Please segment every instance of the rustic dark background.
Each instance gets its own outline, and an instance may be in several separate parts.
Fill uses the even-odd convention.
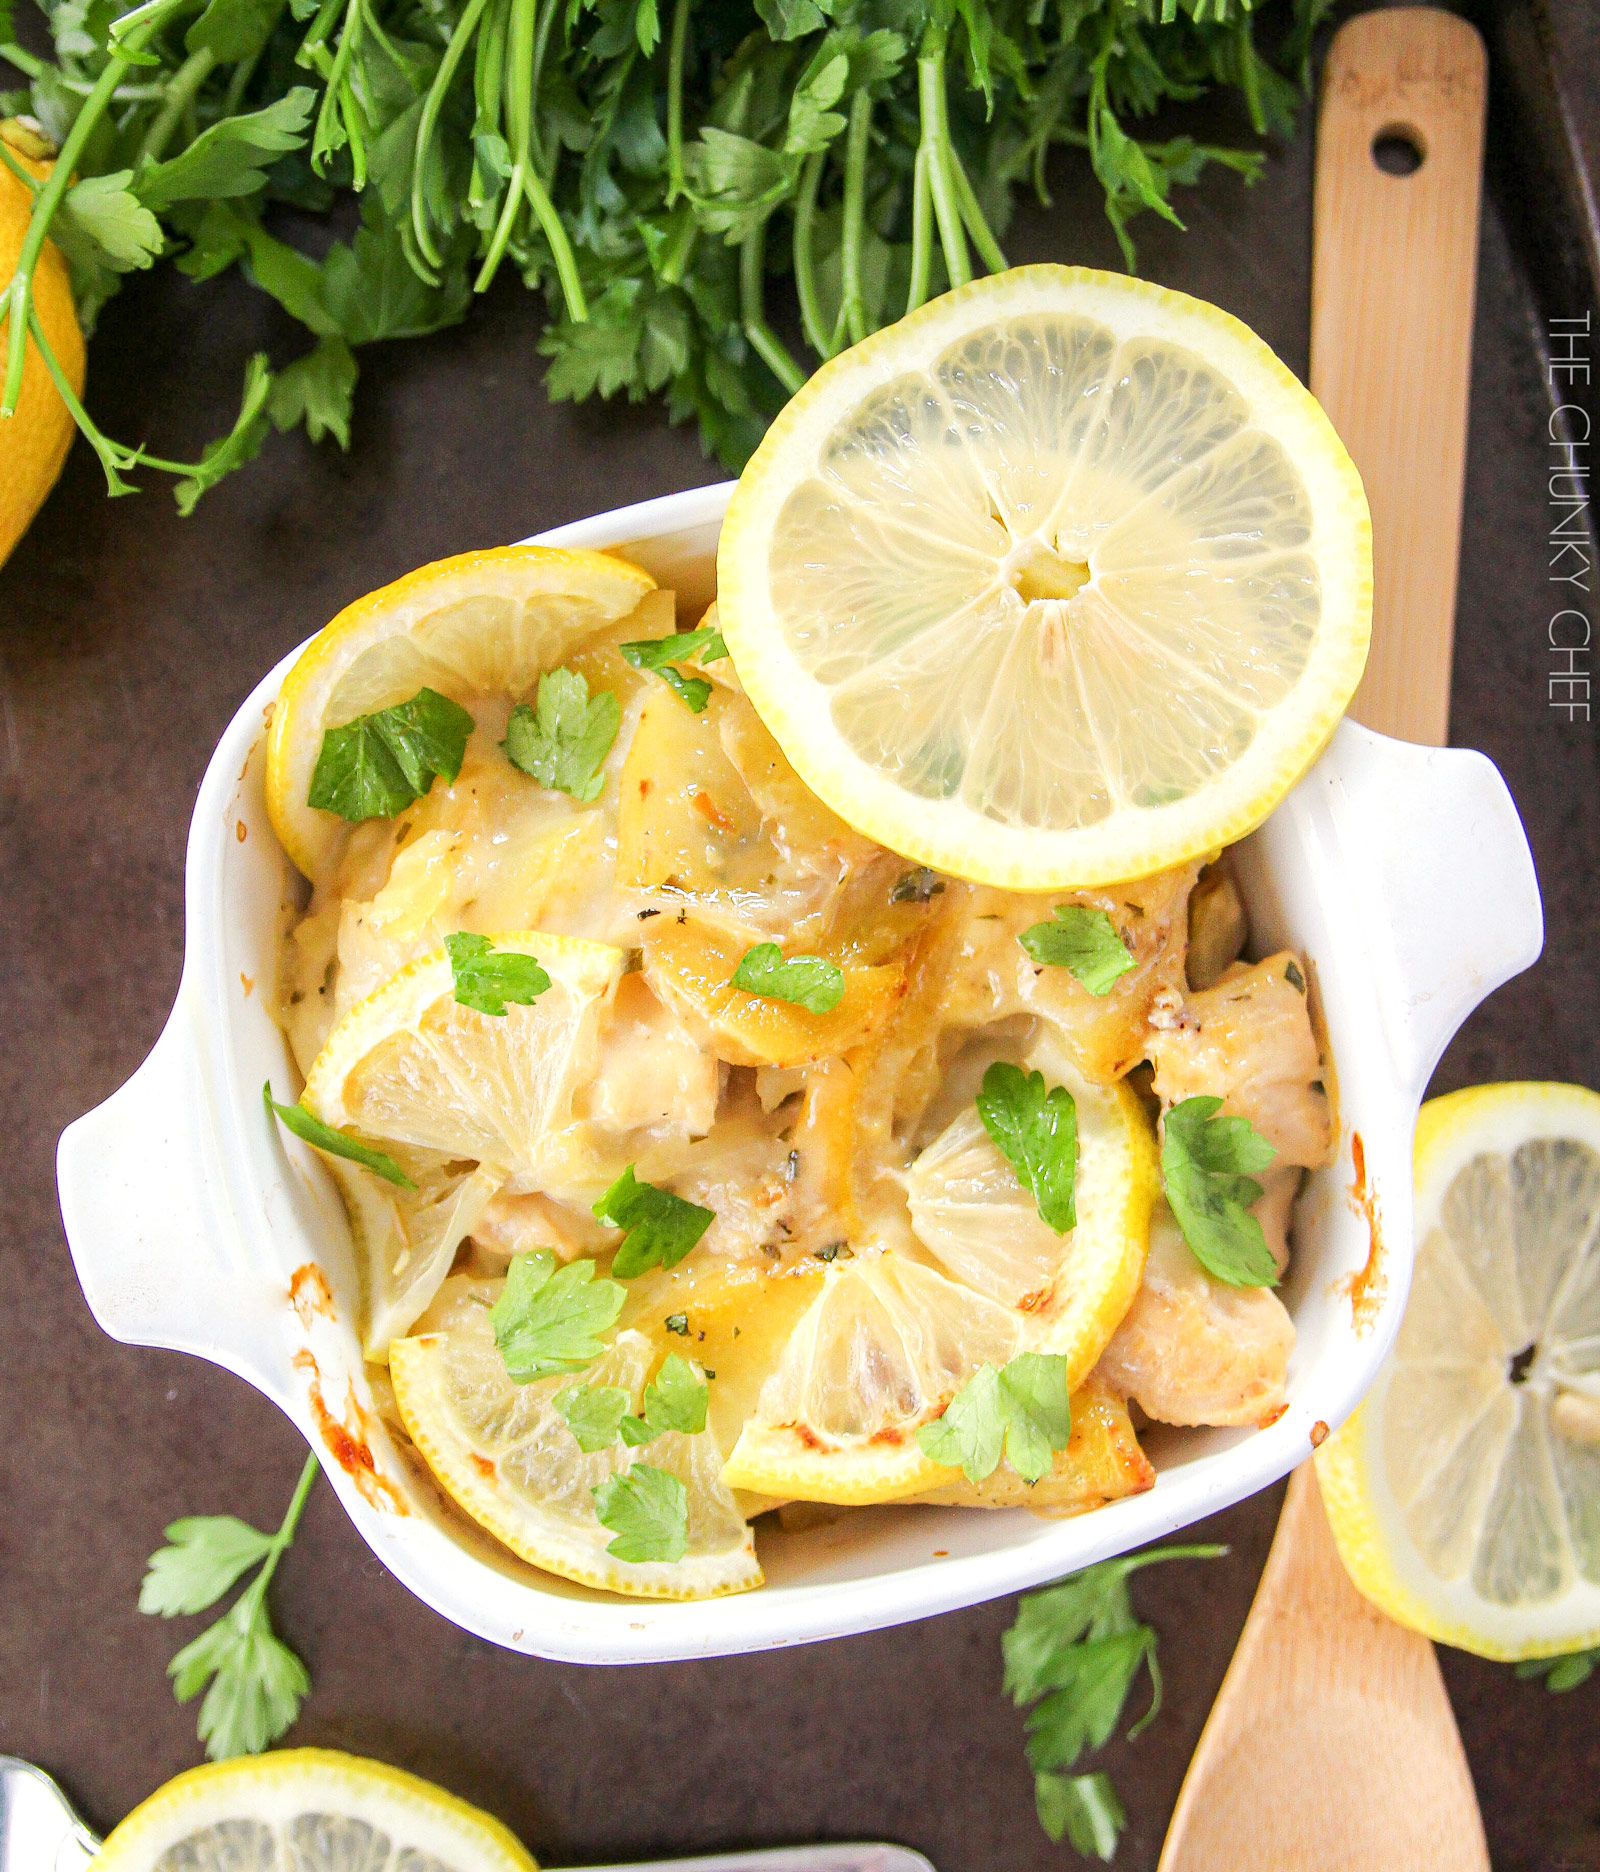
[[[365,353],[352,454],[279,440],[181,522],[162,486],[111,504],[85,447],[0,578],[0,1108],[7,1116],[0,1205],[0,1746],[56,1771],[100,1828],[198,1756],[193,1711],[172,1703],[164,1666],[199,1623],[145,1619],[134,1604],[144,1559],[175,1515],[226,1510],[275,1525],[301,1462],[298,1436],[241,1382],[186,1357],[118,1347],[93,1326],[74,1280],[56,1205],[52,1159],[60,1128],[123,1081],[154,1041],[176,991],[183,948],[182,862],[191,801],[215,739],[258,675],[353,597],[423,561],[717,477],[689,435],[627,407],[551,408],[543,395],[531,301],[507,288],[442,337]],[[321,1488],[273,1590],[281,1631],[309,1662],[316,1685],[291,1739],[384,1755],[490,1807],[553,1864],[833,1837],[879,1836],[916,1844],[945,1872],[1022,1872],[1074,1862],[1036,1826],[1019,1716],[1000,1695],[999,1636],[1014,1614],[1011,1601],[880,1634],[766,1656],[629,1670],[562,1667],[496,1650],[441,1621],[389,1579]],[[1600,1077],[1593,956],[1600,857],[1596,729],[1563,723],[1546,705],[1548,395],[1540,317],[1582,296],[1583,232],[1554,218],[1553,198],[1600,149],[1600,11],[1588,0],[1489,11],[1498,92],[1482,245],[1452,737],[1495,758],[1524,813],[1544,889],[1548,939],[1543,960],[1474,1018],[1441,1065],[1436,1090],[1490,1077]],[[1564,1698],[1462,1654],[1442,1654],[1500,1872],[1600,1867],[1600,1676]],[[235,281],[193,289],[171,271],[135,280],[107,309],[92,351],[89,404],[108,432],[179,457],[228,426],[244,356],[285,342],[270,306]],[[1153,1868],[1180,1780],[1247,1609],[1278,1510],[1275,1490],[1210,1523],[1232,1555],[1142,1576],[1136,1599],[1162,1632],[1168,1707],[1144,1737],[1106,1752],[1131,1818],[1119,1865]],[[1184,202],[1190,233],[1140,222],[1142,270],[1238,312],[1303,373],[1308,337],[1310,122],[1252,192],[1220,176]],[[1085,168],[1061,164],[1054,210],[1026,212],[1007,243],[1012,256],[1118,264]],[[1529,127],[1528,72],[1565,93]],[[1285,1774],[1339,1774],[1340,1763],[1284,1761]]]

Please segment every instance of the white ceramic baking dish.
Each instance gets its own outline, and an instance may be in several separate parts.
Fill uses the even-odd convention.
[[[1309,774],[1241,851],[1255,950],[1294,945],[1310,959],[1336,1067],[1340,1154],[1301,1197],[1288,1299],[1298,1330],[1285,1414],[1267,1430],[1156,1433],[1148,1445],[1160,1477],[1152,1490],[1073,1520],[909,1506],[853,1511],[823,1528],[760,1534],[766,1588],[740,1597],[677,1605],[619,1599],[542,1575],[444,1515],[373,1413],[355,1331],[356,1275],[344,1213],[320,1160],[264,1118],[262,1080],[287,1097],[299,1081],[270,1008],[279,912],[293,881],[265,814],[263,726],[292,656],[263,679],[223,735],[200,789],[187,852],[187,954],[176,1007],[154,1051],[120,1092],[67,1129],[59,1149],[60,1202],[78,1274],[97,1321],[118,1340],[188,1351],[233,1370],[280,1406],[315,1446],[360,1534],[397,1577],[451,1621],[498,1643],[550,1658],[611,1664],[735,1653],[871,1630],[1005,1595],[1169,1533],[1279,1479],[1351,1411],[1372,1378],[1399,1322],[1412,1267],[1410,1150],[1418,1100],[1441,1050],[1472,1007],[1539,953],[1543,926],[1533,865],[1513,803],[1493,765],[1476,753],[1405,746],[1345,722]],[[722,485],[647,503],[543,535],[548,542],[617,548],[681,594],[680,616],[692,622],[711,595],[717,534],[730,489]]]

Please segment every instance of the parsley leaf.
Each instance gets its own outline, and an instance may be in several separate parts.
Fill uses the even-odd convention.
[[[302,146],[316,96],[310,87],[297,86],[256,112],[222,118],[200,133],[178,156],[143,169],[133,184],[140,199],[148,208],[159,210],[181,200],[210,200],[258,193],[266,184],[266,170],[284,153]]]
[[[636,1462],[628,1471],[608,1477],[593,1490],[598,1521],[616,1535],[605,1551],[628,1563],[674,1562],[683,1558],[688,1548],[688,1504],[686,1488],[677,1477],[652,1465]]]
[[[754,945],[743,956],[730,980],[735,988],[770,999],[784,1000],[814,1014],[824,1014],[836,1008],[844,995],[845,979],[842,971],[835,963],[814,955],[799,955],[784,961],[779,944],[768,942]]]
[[[503,746],[511,763],[549,789],[563,791],[586,804],[596,799],[605,786],[602,768],[621,724],[621,706],[614,692],[603,690],[590,697],[586,680],[580,673],[558,668],[540,677],[535,708],[520,703],[512,712]]]
[[[689,1362],[676,1353],[668,1355],[645,1392],[643,1417],[629,1414],[630,1393],[622,1387],[571,1386],[559,1393],[554,1402],[585,1453],[597,1453],[620,1440],[630,1447],[638,1447],[671,1430],[694,1436],[705,1429],[709,1394],[707,1386],[695,1373]]]
[[[1104,1771],[1074,1776],[1052,1773],[1035,1774],[1036,1807],[1041,1826],[1051,1840],[1058,1843],[1066,1836],[1074,1850],[1085,1857],[1094,1856],[1107,1863],[1113,1859],[1120,1834],[1127,1824],[1127,1816],[1109,1775]]]
[[[252,1566],[263,1560],[271,1549],[273,1537],[230,1515],[183,1518],[164,1529],[169,1544],[151,1555],[139,1595],[139,1611],[166,1616],[197,1613],[214,1603]]]
[[[629,1391],[622,1387],[588,1385],[580,1383],[564,1388],[554,1399],[556,1409],[566,1422],[584,1453],[592,1454],[608,1448],[617,1440],[631,1401]]]
[[[1522,1660],[1516,1664],[1516,1675],[1523,1680],[1544,1676],[1548,1692],[1559,1694],[1572,1690],[1589,1678],[1600,1664],[1600,1646],[1561,1655]]]
[[[662,638],[633,641],[620,645],[622,657],[634,668],[655,673],[662,677],[692,712],[701,713],[709,701],[712,685],[702,678],[685,676],[676,665],[692,658],[702,665],[725,658],[728,654],[723,637],[718,629],[703,627],[692,632],[671,634]]]
[[[283,434],[303,424],[308,436],[314,443],[331,434],[342,450],[349,451],[352,402],[358,371],[354,356],[341,337],[323,336],[310,351],[295,359],[274,374],[267,409],[273,425]]]
[[[201,1610],[217,1601],[253,1564],[261,1568],[230,1609],[173,1657],[168,1667],[176,1700],[187,1703],[209,1684],[199,1716],[198,1732],[212,1760],[261,1751],[290,1728],[311,1685],[304,1663],[273,1632],[266,1593],[277,1564],[292,1541],[319,1466],[315,1456],[308,1456],[282,1524],[269,1536],[230,1515],[195,1517],[175,1522],[165,1530],[170,1544],[152,1555],[140,1591],[139,1610],[168,1617]]]
[[[1223,1100],[1213,1096],[1195,1096],[1180,1102],[1165,1113],[1161,1163],[1166,1196],[1184,1236],[1200,1263],[1214,1278],[1235,1286],[1276,1285],[1279,1276],[1260,1223],[1248,1210],[1264,1193],[1250,1172],[1267,1168],[1277,1153],[1243,1116],[1216,1117]]]
[[[590,1363],[603,1349],[599,1335],[616,1323],[626,1291],[615,1281],[596,1277],[595,1262],[583,1257],[556,1269],[553,1253],[542,1250],[512,1258],[504,1289],[490,1310],[490,1320],[509,1376],[517,1383],[527,1383],[553,1374],[578,1370]]]
[[[998,1061],[988,1067],[975,1103],[988,1135],[1013,1167],[1022,1186],[1034,1196],[1041,1218],[1060,1235],[1075,1227],[1075,1179],[1078,1151],[1075,1101],[1065,1087],[1048,1088],[1041,1072],[1026,1073],[1008,1062]]]
[[[1228,1550],[1215,1544],[1152,1549],[1093,1565],[1044,1590],[1023,1596],[1014,1625],[1003,1635],[1004,1688],[1018,1706],[1036,1704],[1027,1721],[1029,1761],[1035,1772],[1036,1805],[1042,1827],[1053,1840],[1069,1837],[1077,1851],[1110,1859],[1125,1817],[1108,1775],[1064,1775],[1086,1748],[1102,1747],[1113,1735],[1141,1664],[1149,1670],[1152,1688],[1151,1707],[1127,1732],[1130,1738],[1144,1728],[1160,1710],[1161,1688],[1154,1629],[1136,1619],[1128,1589],[1128,1577],[1144,1566],[1181,1558],[1212,1558]]]
[[[459,774],[467,742],[475,724],[469,711],[426,686],[407,701],[354,719],[325,733],[308,793],[308,804],[357,823],[376,817],[392,817],[430,790],[436,776],[452,784]]]
[[[697,1377],[691,1364],[678,1353],[667,1355],[644,1395],[644,1418],[654,1435],[671,1431],[689,1435],[700,1434],[706,1427],[709,1392],[706,1383]]]
[[[1056,905],[1053,922],[1036,923],[1020,933],[1017,940],[1029,955],[1039,964],[1065,966],[1081,985],[1097,998],[1106,995],[1120,977],[1135,967],[1135,960],[1105,911],[1078,905]]]
[[[918,1444],[932,1461],[961,1469],[974,1486],[987,1478],[999,1465],[1003,1452],[1018,1475],[1031,1486],[1051,1469],[1053,1452],[1067,1447],[1072,1420],[1066,1382],[1066,1359],[1062,1356],[1030,1353],[1019,1355],[1001,1369],[982,1364],[938,1420],[917,1429]]]
[[[715,1218],[715,1212],[636,1178],[632,1164],[593,1206],[594,1215],[602,1224],[626,1231],[613,1261],[612,1274],[619,1280],[632,1279],[654,1265],[671,1268],[692,1250]]]
[[[298,1103],[284,1104],[272,1099],[269,1080],[263,1084],[263,1096],[269,1115],[275,1115],[295,1136],[320,1151],[357,1163],[398,1187],[413,1189],[417,1187],[391,1156],[373,1147],[361,1143],[347,1134],[327,1125]]]
[[[495,950],[487,936],[462,932],[446,936],[445,945],[451,964],[455,1002],[492,1017],[505,1017],[507,1001],[529,1006],[551,986],[550,976],[533,956],[514,950]]]

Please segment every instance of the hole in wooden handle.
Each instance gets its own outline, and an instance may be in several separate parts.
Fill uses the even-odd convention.
[[[1427,151],[1426,138],[1414,125],[1397,123],[1385,126],[1372,138],[1371,153],[1376,166],[1385,173],[1400,178],[1408,177],[1420,169],[1426,159]]]

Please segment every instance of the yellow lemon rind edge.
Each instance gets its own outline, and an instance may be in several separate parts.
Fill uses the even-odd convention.
[[[452,992],[453,975],[447,950],[442,946],[403,966],[339,1018],[310,1069],[300,1103],[317,1118],[338,1128],[351,1123],[342,1095],[350,1073],[380,1040],[415,1024],[403,1015],[408,1006],[416,1019],[435,1001]],[[593,971],[592,994],[602,995],[620,979],[627,957],[622,949],[583,938],[532,931],[493,933],[488,938],[496,948],[531,953],[553,975],[565,960],[583,964]]]
[[[892,1502],[959,1483],[962,1471],[932,1462],[911,1438],[888,1448],[870,1443],[816,1451],[805,1446],[793,1425],[763,1425],[753,1419],[743,1430],[721,1473],[724,1486],[754,1493],[843,1506],[864,1506]],[[1122,1083],[1099,1089],[1111,1094],[1118,1108],[1127,1158],[1123,1210],[1117,1226],[1125,1244],[1114,1280],[1107,1284],[1089,1329],[1064,1348],[1045,1338],[1029,1348],[1058,1353],[1069,1358],[1067,1392],[1074,1393],[1092,1370],[1132,1303],[1144,1271],[1157,1174],[1154,1136],[1142,1105],[1129,1087]]]
[[[1041,264],[978,280],[955,290],[823,365],[773,423],[741,477],[724,519],[718,553],[719,624],[751,703],[808,786],[847,823],[898,853],[958,876],[1012,889],[1081,888],[1153,873],[1245,836],[1262,822],[1325,748],[1363,674],[1369,645],[1372,601],[1371,522],[1361,478],[1322,408],[1257,334],[1227,312],[1174,290],[1088,268]],[[1092,301],[1097,295],[1140,305],[1175,343],[1192,349],[1197,317],[1219,336],[1257,388],[1267,389],[1321,445],[1295,457],[1301,475],[1320,483],[1316,511],[1330,538],[1318,562],[1326,590],[1341,588],[1348,627],[1337,640],[1320,631],[1317,651],[1300,680],[1319,699],[1295,713],[1293,734],[1269,732],[1286,715],[1280,703],[1242,761],[1178,808],[1121,809],[1096,828],[1057,832],[1011,827],[962,806],[958,834],[936,831],[950,803],[918,801],[851,754],[828,724],[818,688],[783,645],[763,576],[766,548],[788,489],[774,472],[782,448],[807,424],[821,434],[865,392],[885,379],[877,360],[915,350],[918,335],[972,328],[959,314],[971,301],[993,302],[996,317],[1027,309],[1026,290],[1058,296],[1063,285]],[[1223,787],[1237,798],[1224,809],[1206,803]]]
[[[479,1847],[469,1872],[538,1872],[537,1862],[509,1829],[494,1816],[420,1777],[378,1761],[336,1750],[299,1748],[205,1764],[178,1774],[134,1809],[109,1834],[94,1861],[96,1872],[148,1872],[150,1853],[176,1845],[170,1827],[195,1800],[237,1786],[246,1803],[251,1787],[279,1782],[303,1770],[326,1776],[329,1795],[354,1785],[381,1794],[393,1805],[418,1809],[454,1825],[464,1844]]]
[[[1439,1642],[1500,1662],[1555,1656],[1600,1645],[1600,1626],[1518,1643],[1487,1636],[1460,1619],[1442,1616],[1406,1578],[1390,1555],[1391,1542],[1377,1508],[1369,1465],[1382,1459],[1367,1450],[1372,1417],[1365,1401],[1315,1453],[1318,1478],[1330,1527],[1347,1573],[1362,1594],[1398,1623]],[[1482,1118],[1511,1110],[1524,1112],[1530,1121],[1578,1108],[1600,1129],[1600,1092],[1564,1082],[1510,1081],[1467,1087],[1426,1102],[1418,1115],[1414,1150],[1414,1172],[1419,1212],[1451,1160],[1471,1155],[1472,1131]],[[1536,1122],[1529,1124],[1529,1136],[1542,1134]]]
[[[305,804],[304,793],[310,777],[303,742],[310,738],[310,766],[314,766],[324,727],[319,705],[345,667],[368,648],[388,636],[406,633],[422,599],[482,574],[499,583],[508,571],[549,574],[561,570],[615,578],[636,588],[636,602],[657,588],[653,576],[617,555],[584,548],[565,548],[527,544],[477,550],[431,562],[357,599],[343,609],[307,643],[284,680],[272,712],[267,745],[266,798],[270,823],[290,860],[307,876],[314,874],[321,852],[306,831],[326,816]]]
[[[449,1407],[438,1393],[435,1351],[441,1336],[425,1334],[391,1342],[390,1372],[399,1411],[410,1439],[441,1487],[458,1508],[517,1557],[542,1570],[575,1583],[629,1597],[679,1601],[731,1596],[765,1584],[748,1525],[743,1546],[722,1556],[687,1556],[683,1561],[628,1563],[606,1556],[605,1545],[611,1536],[597,1524],[594,1537],[585,1543],[563,1530],[550,1528],[548,1539],[534,1539],[508,1514],[498,1489],[476,1472],[456,1440],[438,1432],[419,1402],[425,1393],[444,1420]]]

